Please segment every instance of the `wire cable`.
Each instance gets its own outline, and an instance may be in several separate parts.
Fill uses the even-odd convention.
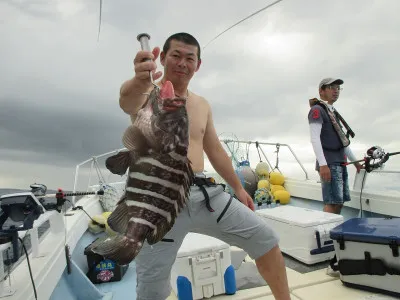
[[[37,297],[37,293],[35,284],[32,273],[29,257],[27,250],[23,241],[19,236],[18,238],[20,241],[24,250],[26,257],[29,270],[31,280],[33,287],[35,298],[35,299],[39,299]]]

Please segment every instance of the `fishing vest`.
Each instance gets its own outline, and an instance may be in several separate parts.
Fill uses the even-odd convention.
[[[324,101],[319,100],[316,98],[314,98],[309,100],[310,104],[311,107],[315,105],[318,105],[322,107],[327,114],[332,124],[334,129],[340,140],[343,148],[349,145],[350,145],[350,141],[349,137],[350,135],[353,139],[355,135],[355,134],[344,119],[335,108],[333,112],[332,112]],[[345,134],[343,130],[343,125],[346,129],[347,131]]]

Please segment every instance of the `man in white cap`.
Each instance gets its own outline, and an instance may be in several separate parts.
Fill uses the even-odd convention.
[[[319,173],[321,179],[322,193],[324,205],[324,211],[333,213],[340,214],[344,203],[351,200],[349,191],[347,167],[343,164],[348,160],[353,161],[357,160],[349,147],[349,134],[354,138],[354,134],[347,124],[333,106],[339,97],[342,88],[343,80],[338,78],[324,78],[319,85],[319,91],[320,99],[315,98],[310,100],[310,104],[311,108],[308,115],[308,119],[310,128],[311,141],[316,157],[316,169]],[[358,163],[354,163],[358,173],[362,166]],[[347,133],[343,133],[341,121],[347,130]]]

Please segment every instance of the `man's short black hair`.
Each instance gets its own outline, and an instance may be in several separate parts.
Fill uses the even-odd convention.
[[[201,51],[199,42],[191,35],[187,33],[183,32],[179,32],[181,33],[176,33],[170,36],[166,41],[163,47],[163,52],[166,53],[167,53],[170,48],[170,44],[171,40],[175,40],[190,45],[197,46],[198,50],[197,56],[200,61],[201,55]]]

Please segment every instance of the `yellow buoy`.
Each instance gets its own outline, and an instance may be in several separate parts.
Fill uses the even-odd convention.
[[[290,201],[290,193],[288,191],[284,190],[277,190],[279,191],[275,191],[275,193],[273,193],[275,203],[278,199],[280,202],[280,204],[288,204]]]
[[[264,179],[260,180],[259,180],[257,185],[257,189],[259,189],[264,188],[269,189],[270,184],[268,180]]]
[[[275,192],[279,190],[285,190],[285,188],[281,185],[271,185],[271,191],[273,195],[274,193]]]
[[[271,172],[269,176],[269,180],[271,184],[276,185],[283,185],[285,180],[284,176],[281,173],[277,172]]]

